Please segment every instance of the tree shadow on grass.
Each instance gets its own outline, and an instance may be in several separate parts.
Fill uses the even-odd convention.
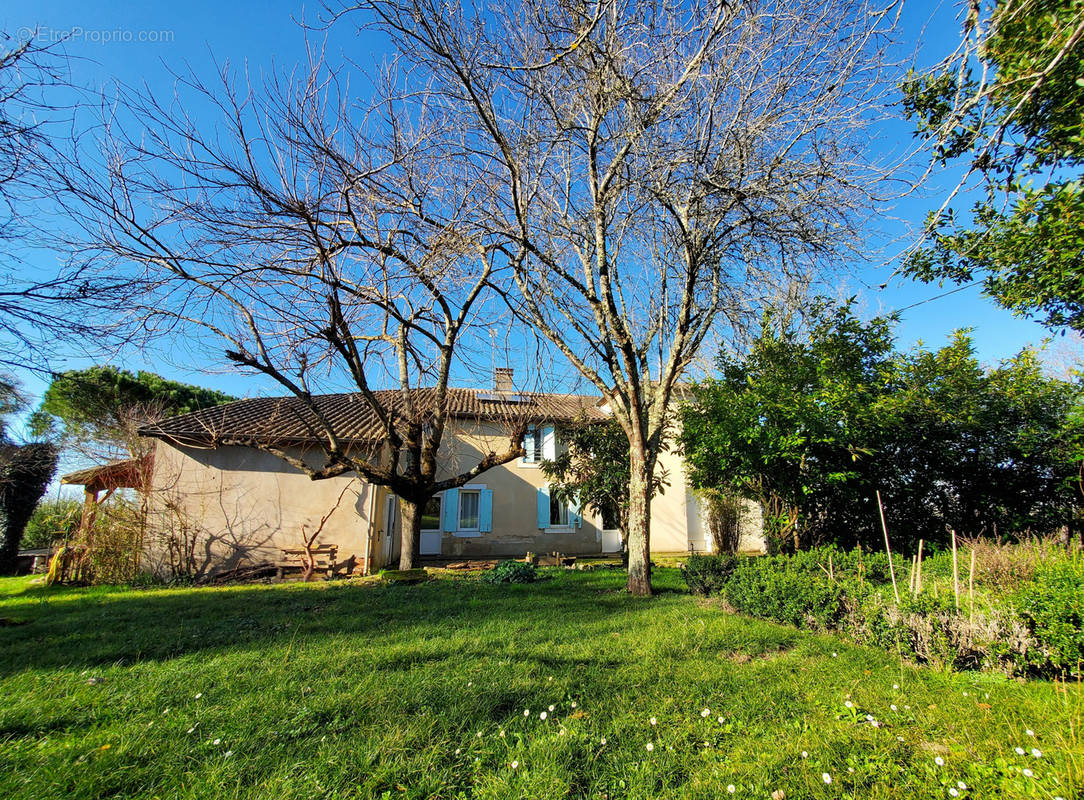
[[[144,591],[121,589],[33,589],[7,600],[4,614],[28,624],[0,629],[0,676],[31,669],[118,665],[167,660],[198,653],[283,646],[295,639],[312,643],[313,639],[346,635],[379,638],[402,635],[426,641],[466,627],[490,631],[507,628],[510,637],[561,626],[562,619],[574,620],[577,630],[612,623],[616,613],[629,625],[629,615],[650,614],[654,605],[618,592],[599,596],[603,584],[622,584],[623,577],[593,578],[589,580],[557,580],[529,586],[488,586],[476,582],[438,580],[416,586],[390,586],[344,582]]]

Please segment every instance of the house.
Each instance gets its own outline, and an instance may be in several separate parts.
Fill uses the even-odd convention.
[[[322,524],[319,542],[338,546],[338,560],[366,572],[397,562],[399,551],[399,516],[395,495],[352,474],[315,481],[267,448],[315,466],[322,462],[317,419],[297,398],[254,398],[171,418],[140,430],[142,435],[156,439],[151,497],[152,530],[157,532],[150,554],[158,569],[183,564],[198,575],[276,558],[280,548],[293,548]],[[608,412],[596,395],[518,394],[504,390],[449,389],[450,421],[440,455],[440,477],[458,473],[476,464],[483,454],[507,450],[510,412],[528,424],[524,457],[482,473],[474,482],[435,496],[423,514],[420,554],[424,558],[463,558],[522,557],[526,552],[595,555],[619,553],[622,538],[611,522],[552,498],[540,464],[562,448],[562,432],[572,425],[604,420]],[[687,487],[681,458],[668,451],[660,459],[669,487],[653,501],[652,552],[686,553],[711,549],[700,505]],[[347,449],[372,455],[379,446],[379,423],[368,404],[358,393],[318,395],[313,403]],[[394,409],[398,391],[381,392],[381,401]],[[416,390],[415,402],[425,402],[426,390]]]

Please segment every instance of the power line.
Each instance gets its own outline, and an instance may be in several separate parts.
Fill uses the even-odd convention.
[[[911,304],[896,310],[891,313],[898,314],[925,304],[951,295],[980,284],[982,282],[977,280],[942,293]]]

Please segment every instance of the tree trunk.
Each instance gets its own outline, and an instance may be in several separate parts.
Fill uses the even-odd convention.
[[[420,535],[423,504],[399,498],[401,545],[399,568],[403,570],[412,569],[417,565],[418,552],[420,547]]]
[[[651,467],[642,448],[630,444],[630,466],[628,524],[628,579],[627,588],[629,593],[638,596],[648,596],[652,594],[650,567],[650,511]]]

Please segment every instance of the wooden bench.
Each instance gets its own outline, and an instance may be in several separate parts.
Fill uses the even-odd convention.
[[[339,566],[337,559],[338,546],[334,544],[325,544],[311,549],[314,562],[314,574],[318,571],[325,571],[329,578],[334,576]],[[280,560],[276,563],[278,579],[282,579],[286,569],[304,569],[305,565],[306,552],[304,548],[281,548],[280,553]]]

